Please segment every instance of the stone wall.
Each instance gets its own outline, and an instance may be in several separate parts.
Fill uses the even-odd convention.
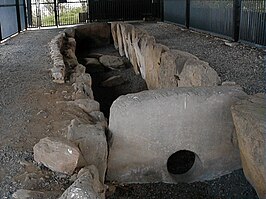
[[[100,112],[100,106],[98,102],[94,100],[92,88],[92,82],[90,74],[86,73],[86,67],[79,63],[75,53],[80,48],[92,48],[104,46],[110,43],[110,25],[106,23],[97,23],[93,24],[88,24],[69,29],[55,37],[50,43],[51,55],[54,65],[51,70],[51,74],[54,82],[61,83],[71,84],[73,88],[72,100],[57,102],[61,105],[64,104],[67,109],[71,109],[77,111],[82,112],[82,115],[86,114],[86,118],[75,117],[66,127],[67,131],[63,138],[56,138],[50,137],[42,139],[34,147],[34,155],[35,161],[43,164],[52,170],[71,175],[75,169],[84,168],[86,172],[82,169],[78,174],[78,178],[69,189],[68,188],[60,198],[79,197],[105,198],[105,189],[104,185],[107,162],[108,149],[106,135],[107,122],[102,112]]]
[[[200,60],[196,57],[188,53],[176,50],[170,50],[168,47],[156,42],[154,37],[150,35],[145,31],[126,23],[111,23],[111,30],[115,48],[118,49],[121,56],[125,56],[129,59],[133,66],[136,74],[141,74],[145,80],[149,89],[155,89],[179,87],[215,86],[220,84],[220,79],[215,70],[210,67],[208,63]]]

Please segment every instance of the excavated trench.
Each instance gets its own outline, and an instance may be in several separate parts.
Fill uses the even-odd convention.
[[[92,88],[95,100],[100,103],[100,109],[108,120],[110,113],[110,109],[112,104],[119,96],[134,93],[140,92],[148,89],[145,81],[140,75],[136,75],[131,64],[127,58],[120,56],[118,52],[113,46],[113,43],[104,47],[97,48],[93,49],[87,49],[85,48],[77,49],[76,54],[79,62],[86,66],[86,73],[89,73],[92,78]],[[193,166],[195,162],[195,155],[192,151],[182,150],[173,154],[168,158],[167,165],[167,169],[170,174],[175,176],[187,173]],[[86,63],[86,59],[97,59],[99,62],[99,58],[105,55],[115,56],[123,59],[124,65],[118,69],[113,69],[106,67],[102,65],[97,65],[90,63]],[[112,86],[103,86],[102,83],[106,80],[112,77],[116,77],[121,76],[124,82],[118,85]]]
[[[110,108],[112,104],[119,96],[134,93],[140,92],[147,89],[146,81],[142,79],[140,75],[136,75],[131,64],[126,58],[122,58],[124,65],[117,69],[113,69],[100,65],[96,66],[92,64],[86,64],[86,59],[91,58],[99,60],[100,57],[104,55],[109,55],[113,56],[120,57],[120,56],[116,49],[115,49],[112,44],[104,47],[92,49],[83,49],[81,50],[77,49],[76,55],[77,55],[79,63],[82,63],[86,68],[86,73],[89,73],[92,78],[92,88],[95,100],[100,103],[100,109],[104,114],[107,119],[109,118]],[[122,82],[118,83],[120,85],[111,85],[103,86],[102,83],[109,78],[119,76],[122,78]]]

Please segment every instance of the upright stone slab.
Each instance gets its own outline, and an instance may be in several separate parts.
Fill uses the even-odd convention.
[[[266,138],[266,97],[265,93],[263,94],[258,94],[251,96],[247,99],[238,102],[231,108],[237,135],[242,163],[245,175],[248,180],[254,187],[256,191],[261,199],[265,199],[266,197]]]
[[[179,88],[164,90],[151,90],[119,97],[112,105],[110,113],[109,128],[112,135],[108,165],[107,179],[111,181],[117,181],[123,183],[137,183],[161,182],[174,183],[180,181],[189,182],[212,179],[228,173],[241,167],[240,159],[230,107],[232,104],[246,96],[240,87],[229,87],[209,87],[187,88]],[[189,163],[190,167],[184,172],[176,171],[176,168],[184,166],[177,163],[182,160],[184,164]],[[189,153],[191,157],[190,161],[181,157],[183,153]]]

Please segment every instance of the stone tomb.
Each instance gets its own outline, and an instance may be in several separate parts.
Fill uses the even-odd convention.
[[[231,87],[220,86],[218,87],[176,88],[164,90],[146,91],[119,97],[113,104],[110,111],[109,130],[112,136],[109,155],[107,179],[111,181],[117,181],[121,183],[141,183],[158,182],[175,183],[179,181],[186,182],[201,181],[215,178],[241,168],[239,151],[235,134],[235,130],[230,109],[231,105],[237,101],[247,96],[240,87]]]

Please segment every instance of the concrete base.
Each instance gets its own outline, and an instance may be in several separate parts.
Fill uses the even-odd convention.
[[[178,88],[165,90],[146,91],[119,97],[112,105],[110,114],[109,127],[112,137],[110,143],[110,151],[107,175],[107,179],[111,181],[117,181],[123,183],[140,183],[159,182],[174,183],[179,181],[186,182],[201,181],[215,178],[228,173],[241,167],[239,152],[235,135],[235,131],[230,110],[230,105],[247,95],[238,87],[221,87]],[[181,166],[186,165],[186,161],[179,165],[180,161],[175,153],[184,150],[190,151],[194,156],[194,160],[189,162],[190,166],[184,174],[177,174],[170,170]],[[169,162],[174,163],[169,166]]]

